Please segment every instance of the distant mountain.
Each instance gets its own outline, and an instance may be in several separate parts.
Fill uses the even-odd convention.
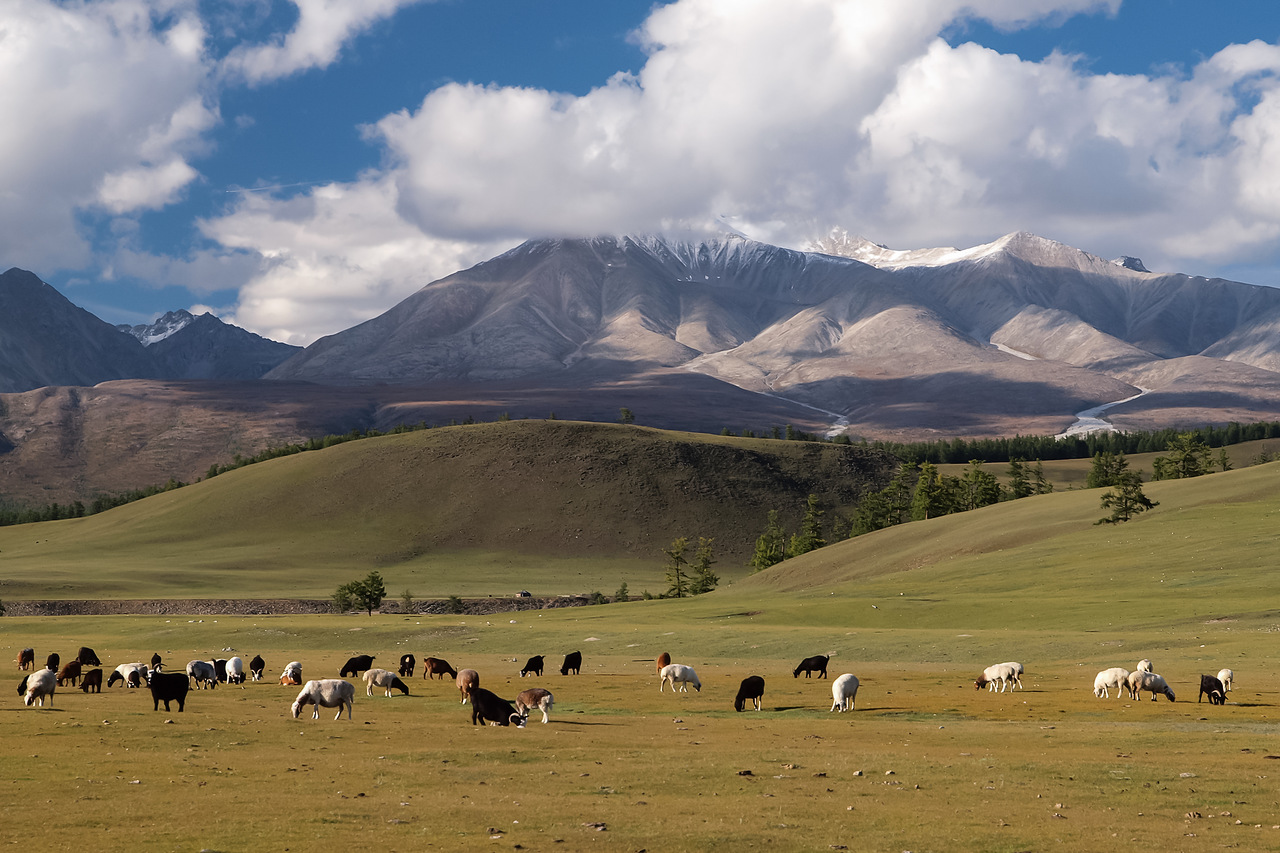
[[[207,312],[194,317],[188,312],[168,312],[153,325],[147,348],[157,363],[161,376],[167,379],[257,379],[296,353],[302,348],[270,340],[233,325],[227,324]],[[180,315],[186,315],[185,323]]]
[[[190,324],[196,318],[190,312],[182,309],[166,313],[152,323],[135,325],[118,324],[116,328],[135,337],[145,347],[163,340]]]

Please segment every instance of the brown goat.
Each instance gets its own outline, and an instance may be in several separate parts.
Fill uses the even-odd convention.
[[[91,692],[100,693],[102,685],[103,671],[101,668],[96,668],[84,673],[80,687],[80,689],[87,694]]]
[[[57,676],[57,686],[64,686],[67,682],[72,686],[76,686],[82,674],[82,666],[79,660],[73,660],[65,664],[59,672]]]
[[[480,680],[478,672],[472,669],[464,669],[456,674],[456,683],[462,697],[461,704],[466,704],[468,700],[468,695],[471,689],[479,686]]]
[[[33,648],[23,648],[19,653],[17,660],[17,666],[19,670],[28,670],[34,668],[34,662],[35,654]]]
[[[456,678],[458,674],[446,660],[428,657],[423,660],[423,673],[424,677],[434,680],[434,675],[440,675],[442,681],[446,674],[452,678]]]
[[[671,663],[670,655],[665,651],[658,656],[656,663],[656,670],[659,675],[662,669]]]

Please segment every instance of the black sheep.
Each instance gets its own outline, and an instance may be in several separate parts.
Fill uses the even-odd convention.
[[[763,695],[765,683],[762,677],[753,675],[742,680],[735,702],[735,710],[739,712],[744,711],[746,700],[751,700],[756,711],[761,710],[761,699]]]
[[[356,677],[362,672],[372,668],[375,656],[371,655],[358,655],[350,658],[342,668],[340,672],[340,677]]]
[[[46,663],[46,668],[55,672],[56,673],[58,671],[60,663],[60,658],[59,654],[55,652],[48,655]]]
[[[567,675],[572,671],[575,675],[579,674],[582,660],[582,656],[580,651],[575,651],[566,655],[560,671],[562,675]]]
[[[521,678],[531,674],[541,677],[543,673],[544,665],[544,657],[541,655],[530,657],[525,666],[520,673]]]
[[[186,673],[170,673],[158,672],[152,674],[150,681],[150,690],[154,700],[153,709],[158,711],[160,702],[164,702],[166,712],[170,710],[170,702],[175,700],[178,704],[178,712],[184,711],[185,699],[190,688],[190,683]]]
[[[1209,699],[1211,705],[1225,705],[1225,689],[1222,683],[1217,677],[1210,675],[1201,675],[1200,686],[1197,701],[1199,703],[1204,695],[1208,695]]]
[[[81,665],[86,667],[91,666],[100,666],[101,662],[93,649],[89,647],[79,647],[76,660],[77,659]]]
[[[823,678],[827,678],[827,668],[829,657],[820,655],[810,657],[803,660],[793,672],[793,677],[797,677],[803,671],[808,679],[811,677],[811,673],[815,671],[819,672],[819,677]]]
[[[407,677],[411,678],[413,676],[416,663],[416,657],[411,653],[407,653],[401,657],[398,673],[401,677]]]
[[[500,726],[509,726],[514,719],[519,727],[523,727],[519,716],[510,702],[483,688],[473,687],[468,692],[472,707],[472,721],[473,725],[489,723]]]
[[[265,668],[265,662],[260,655],[255,655],[249,664],[249,670],[254,681],[260,681],[263,676]]]
[[[81,690],[87,694],[91,692],[101,693],[103,674],[102,668],[96,668],[84,674],[80,687]]]

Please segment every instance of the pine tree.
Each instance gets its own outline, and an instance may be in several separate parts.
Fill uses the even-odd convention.
[[[1095,453],[1090,471],[1086,479],[1086,488],[1100,488],[1118,485],[1122,476],[1128,471],[1128,463],[1124,453],[1114,453],[1107,451]]]
[[[959,480],[959,499],[957,509],[963,511],[975,509],[999,502],[1002,490],[996,477],[982,469],[983,463],[979,460],[971,460],[968,468]]]
[[[689,596],[689,583],[686,571],[688,562],[684,555],[688,545],[687,537],[681,537],[673,541],[669,548],[662,550],[668,559],[666,570],[666,578],[668,582],[667,598],[681,598]]]
[[[766,530],[758,537],[754,552],[749,564],[753,571],[757,572],[777,564],[786,558],[786,534],[778,520],[778,511],[772,509],[768,511]]]
[[[787,551],[787,557],[794,557],[823,547],[827,544],[822,535],[822,524],[821,519],[824,513],[822,509],[819,497],[815,494],[810,494],[807,499],[806,511],[801,523],[800,531],[792,536]]]
[[[1112,511],[1110,516],[1098,520],[1094,524],[1116,524],[1130,520],[1135,515],[1159,505],[1146,496],[1141,487],[1141,478],[1137,472],[1125,471],[1118,484],[1101,497],[1101,507]]]
[[[1166,448],[1167,456],[1156,457],[1153,461],[1154,479],[1160,480],[1192,478],[1209,473],[1212,469],[1212,450],[1197,434],[1188,432],[1176,435],[1168,441]]]
[[[949,491],[948,485],[932,463],[926,462],[920,464],[920,473],[911,504],[911,520],[923,520],[947,514],[950,510]]]
[[[692,595],[699,595],[715,589],[719,581],[719,577],[711,571],[711,567],[716,561],[713,556],[712,539],[700,536],[691,571],[690,591]]]

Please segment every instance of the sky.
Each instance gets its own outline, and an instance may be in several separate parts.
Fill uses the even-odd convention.
[[[109,323],[142,323],[175,308],[204,311],[268,337],[302,346],[376,316],[428,283],[535,237],[734,230],[763,241],[800,249],[837,227],[897,249],[979,245],[1014,231],[1031,231],[1104,257],[1137,256],[1150,268],[1280,287],[1280,4],[1272,0],[439,0],[1,0],[0,5],[0,269],[27,268]]]

